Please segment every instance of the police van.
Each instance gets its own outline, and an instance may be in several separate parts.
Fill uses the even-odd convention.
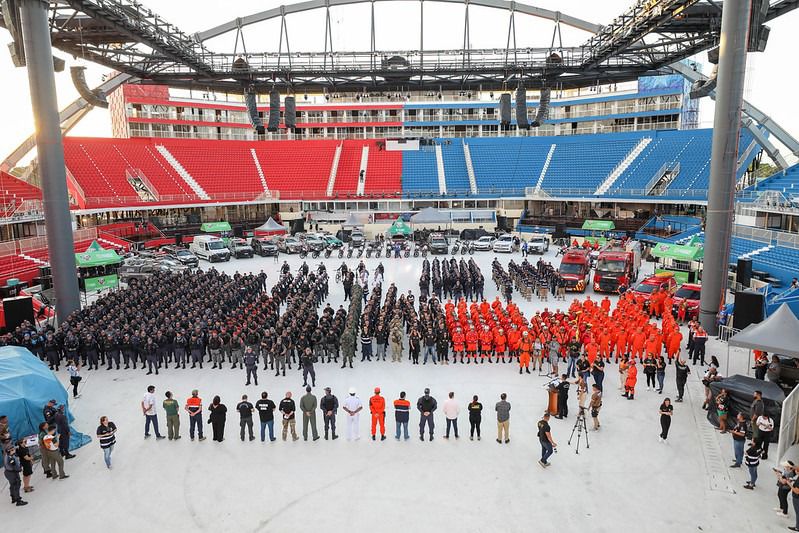
[[[219,237],[211,235],[200,235],[195,237],[190,246],[190,251],[194,253],[198,258],[206,260],[210,262],[226,261],[230,261],[230,252],[224,241]]]

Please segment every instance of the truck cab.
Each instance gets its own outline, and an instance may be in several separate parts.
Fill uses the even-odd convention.
[[[229,261],[230,257],[230,253],[224,241],[218,237],[210,235],[200,235],[195,237],[190,246],[190,251],[194,253],[198,258],[211,262]]]
[[[443,234],[439,233],[432,233],[430,236],[430,250],[432,254],[447,254],[449,250],[448,242],[446,238]]]
[[[595,292],[617,292],[621,286],[628,288],[637,280],[641,262],[641,246],[637,241],[630,241],[626,245],[614,244],[607,245],[599,253],[597,258],[593,281],[593,288]]]
[[[567,291],[580,292],[584,292],[590,280],[590,264],[589,251],[584,249],[571,249],[565,253],[561,262],[559,270],[560,275],[565,281],[565,287]]]
[[[252,258],[254,254],[253,248],[251,247],[245,239],[239,238],[230,238],[227,244],[230,251],[234,258]]]

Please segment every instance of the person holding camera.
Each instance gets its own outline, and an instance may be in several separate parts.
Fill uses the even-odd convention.
[[[795,465],[792,461],[786,461],[782,464],[783,470],[772,468],[777,478],[777,485],[778,489],[777,493],[779,505],[775,510],[780,517],[788,518],[788,496],[791,492],[792,485],[795,481],[797,477],[797,469]]]
[[[591,415],[593,423],[593,427],[594,431],[598,431],[601,426],[598,416],[599,416],[599,412],[602,406],[602,391],[596,382],[592,386],[592,393],[590,403]]]

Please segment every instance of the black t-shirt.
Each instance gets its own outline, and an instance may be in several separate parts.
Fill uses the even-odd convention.
[[[285,398],[279,403],[279,409],[283,414],[283,420],[294,420],[295,416],[296,405],[293,399]]]
[[[255,407],[259,414],[260,422],[267,422],[273,420],[274,418],[273,412],[276,406],[272,400],[268,399],[261,399],[256,402]]]
[[[673,412],[673,406],[671,405],[666,406],[665,404],[661,404],[660,408],[661,416],[664,417],[669,416],[663,413],[669,413]]]
[[[472,402],[468,405],[469,417],[470,420],[481,420],[481,414],[483,407],[480,402]]]
[[[593,371],[596,372],[604,372],[605,367],[605,363],[604,362],[601,358],[597,358],[594,363],[593,368],[594,366]]]
[[[558,384],[556,388],[558,392],[558,394],[566,396],[568,393],[570,387],[570,383],[567,381],[563,381]]]
[[[243,401],[238,404],[236,408],[240,415],[240,418],[243,419],[252,418],[253,404],[248,401]]]
[[[581,359],[577,361],[576,366],[578,372],[586,372],[588,371],[590,367],[590,363],[586,360]]]
[[[549,442],[547,435],[551,430],[548,423],[544,418],[537,423],[538,429],[538,437],[541,442]]]
[[[799,489],[799,476],[798,476],[793,480],[792,487],[794,489]],[[794,499],[795,498],[799,499],[799,494],[796,494],[798,493],[792,491],[792,495]]]
[[[733,433],[733,440],[740,441],[744,441],[746,438],[747,425],[745,421],[737,423],[734,427],[732,431],[738,432],[742,432],[744,435],[739,436]]]

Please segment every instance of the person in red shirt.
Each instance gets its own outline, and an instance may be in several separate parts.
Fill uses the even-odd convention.
[[[376,431],[378,424],[380,427],[381,441],[385,441],[385,399],[380,395],[381,389],[377,386],[374,390],[374,396],[371,397],[369,401],[369,405],[371,416],[371,429],[372,441],[376,440]]]

